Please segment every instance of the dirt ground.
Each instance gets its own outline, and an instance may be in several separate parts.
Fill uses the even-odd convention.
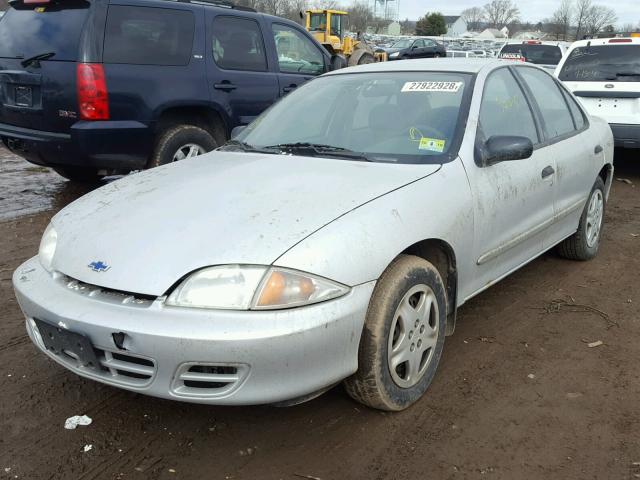
[[[42,231],[53,213],[85,192],[54,175],[32,167],[0,150],[0,443],[0,478],[47,479],[423,479],[640,479],[640,152],[616,157],[616,178],[632,182],[615,181],[608,209],[603,243],[599,258],[587,263],[566,262],[550,252],[462,307],[455,336],[448,338],[439,371],[427,395],[407,412],[391,414],[370,410],[350,401],[340,386],[312,402],[292,408],[256,407],[213,407],[176,403],[121,391],[78,377],[38,353],[27,338],[22,317],[12,291],[10,275],[21,262],[36,253]],[[89,414],[94,423],[72,431],[62,428],[67,416]],[[604,341],[604,345],[590,348],[588,342]]]

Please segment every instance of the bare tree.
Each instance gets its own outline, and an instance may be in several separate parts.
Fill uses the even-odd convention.
[[[592,0],[576,0],[575,14],[576,30],[576,40],[580,40],[584,34],[586,20],[589,15],[589,13],[593,6],[592,4]]]
[[[349,30],[353,32],[362,32],[366,31],[367,27],[374,18],[374,13],[371,7],[367,3],[360,1],[356,1],[352,5],[339,8],[348,12],[349,12]]]
[[[567,40],[574,14],[574,9],[572,4],[572,0],[562,0],[561,4],[554,13],[550,22],[554,27],[554,32],[557,36],[559,40],[561,35],[563,40]]]
[[[472,31],[480,29],[481,24],[485,18],[484,10],[479,7],[472,7],[462,11],[461,16],[467,24],[467,28]]]
[[[598,5],[594,5],[588,11],[584,22],[585,32],[590,35],[594,35],[600,32],[605,26],[614,24],[617,20],[617,16],[614,10],[608,7]]]
[[[636,28],[636,27],[633,23],[625,23],[622,27],[622,32],[627,32],[625,33],[634,32]]]
[[[493,0],[484,6],[485,18],[491,28],[500,28],[506,25],[514,22],[519,19],[520,12],[518,6],[510,0]]]

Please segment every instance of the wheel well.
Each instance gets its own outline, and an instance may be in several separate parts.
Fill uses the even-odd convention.
[[[428,239],[416,243],[406,249],[401,253],[417,256],[426,260],[434,265],[442,277],[447,295],[447,335],[452,335],[455,329],[457,305],[457,267],[455,253],[453,249],[447,242],[437,239]]]
[[[599,177],[602,178],[603,181],[605,185],[605,192],[609,192],[610,187],[612,180],[612,176],[613,168],[611,164],[607,164],[601,169],[599,173]]]
[[[158,120],[156,126],[156,135],[175,125],[180,124],[187,124],[197,126],[209,132],[220,146],[229,139],[230,133],[225,121],[219,113],[211,108],[200,106],[183,106],[181,107],[173,107],[163,111]]]

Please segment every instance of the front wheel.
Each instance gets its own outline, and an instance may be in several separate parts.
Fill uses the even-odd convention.
[[[352,398],[370,407],[391,411],[397,411],[405,409],[421,398],[433,379],[443,350],[446,327],[447,300],[443,281],[437,269],[430,262],[415,256],[401,255],[384,272],[374,290],[369,307],[359,350],[359,370],[351,377],[345,380],[346,390]]]
[[[598,177],[593,187],[583,211],[580,221],[578,229],[575,234],[563,241],[558,247],[558,253],[563,257],[568,259],[585,261],[594,258],[597,254],[600,244],[606,203],[605,196],[605,186],[602,178]]]

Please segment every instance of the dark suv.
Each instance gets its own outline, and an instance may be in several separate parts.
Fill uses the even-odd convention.
[[[36,164],[48,166],[69,179],[92,180],[105,175],[152,167],[207,152],[224,143],[234,127],[247,124],[280,97],[310,79],[328,70],[332,62],[329,53],[296,23],[222,2],[149,0],[59,0],[22,0],[10,2],[10,8],[0,21],[0,138],[10,150]]]

